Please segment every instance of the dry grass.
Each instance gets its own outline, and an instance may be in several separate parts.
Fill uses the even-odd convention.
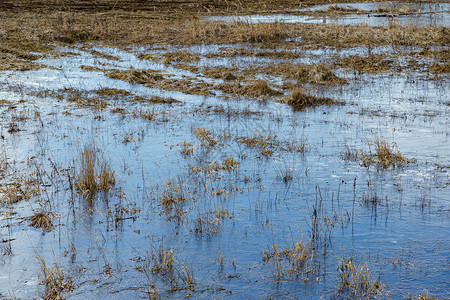
[[[30,217],[30,222],[29,226],[31,226],[35,228],[40,228],[44,230],[42,231],[49,231],[53,228],[53,224],[49,215],[50,214],[48,214],[44,212],[40,212]]]
[[[108,161],[98,156],[99,151],[93,144],[89,144],[83,147],[85,148],[80,153],[80,162],[75,183],[75,186],[78,191],[84,195],[91,196],[96,192],[110,190],[115,184],[115,173],[112,171]]]
[[[278,137],[269,132],[264,136],[257,130],[254,135],[250,136],[238,137],[237,140],[238,143],[246,145],[249,148],[256,148],[258,151],[257,158],[267,157],[271,157],[278,148],[279,144],[276,139]]]
[[[176,179],[178,180],[168,180],[162,184],[163,190],[159,197],[159,201],[165,210],[167,215],[170,212],[172,212],[174,216],[180,217],[182,214],[182,206],[185,201],[187,201],[187,196],[184,190],[183,186],[183,182],[181,178]]]
[[[38,187],[36,187],[36,181],[30,178],[19,178],[21,179],[16,179],[12,182],[7,184],[3,184],[0,188],[0,204],[11,204],[16,203],[23,200],[29,199],[31,196],[39,193]]]
[[[184,141],[178,144],[179,150],[180,148],[180,153],[185,157],[192,155],[194,150],[194,145],[191,143],[189,143],[184,140]]]
[[[196,219],[194,221],[194,227],[193,232],[198,235],[213,235],[218,233],[219,229],[219,227],[221,224],[220,218],[215,216],[212,214],[208,212],[209,213],[198,214]]]
[[[65,298],[61,294],[71,292],[74,288],[72,283],[70,279],[64,275],[63,271],[59,267],[56,263],[52,268],[48,268],[43,258],[38,256],[36,258],[41,264],[41,268],[40,272],[38,276],[40,280],[41,280],[39,284],[46,286],[45,293],[43,300],[61,300]]]
[[[221,52],[215,53],[209,53],[204,56],[208,58],[229,57],[237,57],[241,56],[248,57],[263,57],[279,59],[294,59],[304,57],[300,52],[295,52],[284,50],[267,51],[263,50],[252,50],[244,48],[228,48],[230,49],[224,48],[226,49],[221,49]]]
[[[450,64],[448,61],[447,63],[441,64],[436,64],[436,63],[430,66],[428,70],[433,73],[440,74],[446,74],[450,73]]]
[[[215,68],[209,67],[204,67],[202,70],[203,75],[207,77],[226,80],[227,81],[237,80],[238,78],[235,74],[239,69],[235,67],[213,67]]]
[[[376,55],[372,54],[367,56],[363,56],[353,55],[341,58],[336,59],[333,64],[333,68],[343,68],[353,70],[360,72],[373,73],[388,72],[394,67],[392,59],[386,59],[386,55]]]
[[[154,104],[167,104],[180,103],[180,101],[169,97],[165,97],[153,96],[151,98],[147,99],[139,97],[135,97],[134,101],[149,103]]]
[[[390,146],[387,141],[379,138],[376,138],[374,142],[375,150],[375,162],[379,165],[386,169],[388,167],[392,165],[393,167],[397,166],[401,166],[409,163],[410,160],[402,156],[398,150],[396,144],[394,143]]]
[[[110,88],[104,88],[97,90],[93,91],[94,93],[99,95],[102,96],[112,96],[123,97],[131,95],[132,94],[128,91],[122,89]]]
[[[113,79],[117,79],[137,84],[143,84],[151,88],[155,88],[172,91],[178,91],[189,94],[194,94],[206,96],[210,95],[211,93],[209,89],[211,85],[202,81],[200,81],[194,78],[188,78],[178,79],[170,78],[168,79],[164,78],[160,71],[150,70],[128,70],[124,71],[120,70],[110,70],[105,72],[105,75]]]
[[[286,98],[277,101],[283,103],[291,105],[294,111],[300,111],[318,106],[325,105],[335,105],[339,103],[334,100],[330,98],[324,97],[319,97],[311,95],[310,91],[303,88],[296,88],[291,94],[291,95]]]
[[[309,65],[296,65],[298,69],[294,74],[294,78],[300,81],[305,82],[317,84],[345,84],[346,80],[338,77],[333,73],[329,67],[324,64],[320,63],[311,66]]]
[[[293,243],[285,249],[279,250],[277,245],[275,243],[267,250],[263,251],[263,265],[270,264],[274,267],[273,273],[276,280],[283,280],[295,278],[301,276],[301,279],[305,282],[309,280],[311,276],[317,272],[317,268],[314,262],[314,250],[309,248],[301,241],[298,241]]]
[[[338,291],[339,296],[348,294],[350,297],[362,299],[371,299],[374,297],[378,298],[389,293],[384,290],[384,285],[379,282],[378,279],[372,279],[367,263],[363,266],[358,266],[353,263],[351,257],[349,260],[342,258],[337,267],[340,280]]]
[[[157,62],[161,62],[166,65],[168,65],[174,62],[183,62],[187,63],[198,62],[200,59],[200,55],[196,54],[192,54],[185,50],[181,51],[167,52],[158,56],[149,54],[142,54],[138,55],[138,58],[145,59],[149,59]]]
[[[232,157],[228,157],[222,161],[222,169],[228,171],[233,171],[237,169],[239,165],[239,162],[235,161]]]
[[[278,96],[282,94],[282,92],[271,88],[267,81],[259,79],[252,81],[247,85],[243,85],[239,82],[234,82],[219,84],[214,86],[213,88],[235,97],[247,97],[261,99],[272,98],[270,97]]]
[[[416,295],[418,296],[413,297],[410,295],[408,295],[407,300],[437,300],[439,299],[431,295],[429,295],[429,291],[425,289],[424,289],[422,293],[423,294]]]
[[[210,130],[206,130],[205,128],[194,128],[193,131],[193,133],[197,139],[201,142],[202,145],[208,147],[214,147],[218,142],[219,141],[213,138],[214,134],[214,132]]]
[[[158,275],[162,280],[170,286],[170,290],[167,292],[173,292],[183,290],[194,290],[197,284],[193,275],[189,268],[184,264],[176,259],[176,256],[173,249],[166,250],[166,249],[162,243],[158,248],[153,251],[151,255],[145,259],[145,263],[136,267],[136,269],[142,272],[149,272],[154,275]],[[155,294],[152,290],[149,294]],[[154,296],[159,297],[158,293]]]
[[[120,80],[132,83],[145,84],[154,84],[164,79],[160,72],[161,71],[149,70],[128,70],[124,71],[120,70],[111,70],[107,71],[105,75],[111,78]]]
[[[402,156],[394,142],[390,146],[387,141],[377,137],[372,143],[368,141],[368,146],[370,150],[368,152],[364,151],[359,151],[346,146],[346,149],[342,156],[346,160],[350,160],[361,161],[362,166],[368,167],[374,163],[379,166],[385,169],[389,168],[390,166],[394,167],[403,166],[409,164],[412,160],[406,158]],[[376,152],[371,151],[372,146]]]

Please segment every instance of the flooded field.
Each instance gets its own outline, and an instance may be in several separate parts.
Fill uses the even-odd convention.
[[[35,11],[21,30],[5,26],[1,38],[0,95],[0,298],[5,299],[178,299],[190,297],[197,299],[446,299],[450,297],[450,144],[449,3],[392,4],[356,3],[300,7],[281,2],[279,12],[261,4],[261,11],[229,2],[226,7],[211,8],[216,1],[203,1],[203,8],[195,1],[184,17],[172,17],[172,9],[156,18],[154,12],[113,10],[114,24],[105,12],[97,13],[94,22],[71,6],[43,17]],[[35,35],[39,23],[43,33]],[[128,25],[133,41],[125,33]],[[5,18],[15,14],[4,10]]]

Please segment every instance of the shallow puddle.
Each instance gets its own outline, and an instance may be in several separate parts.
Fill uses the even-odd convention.
[[[394,4],[390,3],[385,5],[373,3],[350,3],[348,4],[322,5],[300,10],[303,13],[308,13],[307,15],[301,14],[248,15],[242,16],[214,16],[209,18],[209,20],[218,21],[225,21],[246,22],[251,24],[258,23],[310,23],[325,24],[348,25],[358,25],[365,24],[369,26],[387,26],[391,24],[399,24],[405,26],[411,25],[418,26],[424,26],[450,27],[450,4],[446,3],[430,4]],[[330,12],[330,6],[344,9],[341,11],[335,9]],[[352,13],[352,9],[358,10],[358,14]],[[328,14],[319,14],[318,12],[328,11]]]
[[[318,89],[323,95],[341,101],[343,105],[323,106],[295,112],[288,105],[275,102],[288,92],[258,100],[231,96],[224,99],[219,91],[204,96],[110,78],[103,70],[126,70],[151,69],[170,79],[192,78],[210,84],[224,83],[223,79],[211,79],[192,71],[138,57],[143,48],[128,52],[116,49],[98,47],[93,49],[118,57],[113,59],[80,49],[60,48],[60,52],[72,52],[77,55],[44,58],[38,62],[54,68],[20,72],[1,72],[0,105],[0,176],[3,198],[7,195],[6,188],[18,187],[27,198],[12,204],[1,204],[0,295],[5,298],[35,298],[43,294],[42,278],[44,271],[61,270],[64,278],[70,277],[74,290],[64,295],[69,299],[101,298],[122,299],[159,295],[164,298],[282,298],[340,298],[351,292],[342,287],[337,265],[346,257],[367,273],[369,283],[378,278],[392,298],[405,298],[410,293],[416,295],[426,289],[438,297],[448,298],[450,226],[449,219],[450,143],[448,79],[430,80],[416,73],[357,74],[348,70],[339,73],[349,84]],[[83,169],[81,152],[94,145],[97,159],[107,161],[116,179],[113,188],[90,195],[77,191],[76,183]],[[217,45],[189,51],[202,54],[200,61],[187,64],[199,68],[226,65],[242,68],[256,64],[279,63],[280,59],[247,57],[207,58],[206,53],[220,52]],[[384,140],[410,162],[403,165],[386,167],[358,159],[345,159],[347,148],[373,160],[376,140]],[[29,226],[31,216],[40,211],[49,212],[54,227],[49,232]],[[306,258],[297,264],[287,259],[300,248],[307,252]],[[153,96],[180,101],[171,104],[150,102]],[[274,16],[250,17],[244,21],[275,21]],[[315,61],[327,50],[315,50],[316,58],[299,59],[302,63]],[[335,22],[358,22],[350,19],[337,18]],[[112,95],[99,94],[98,90],[105,89]]]

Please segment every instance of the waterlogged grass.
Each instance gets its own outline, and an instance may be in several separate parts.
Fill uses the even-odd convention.
[[[87,298],[268,298],[431,299],[448,297],[446,259],[448,239],[447,194],[449,183],[447,100],[448,28],[432,26],[403,26],[393,22],[388,26],[219,21],[208,18],[215,15],[283,13],[340,17],[350,14],[402,15],[416,13],[408,7],[380,6],[369,11],[333,4],[317,12],[292,10],[318,3],[287,1],[202,1],[137,3],[103,0],[36,6],[34,1],[1,2],[0,58],[0,115],[0,258],[5,257],[0,270],[10,277],[0,282],[0,295],[11,297],[58,299],[74,297]]]
[[[369,147],[370,151],[359,151],[346,146],[346,150],[343,154],[343,158],[346,160],[353,160],[360,161],[364,167],[369,167],[374,164],[381,167],[381,168],[386,169],[392,166],[393,168],[403,166],[409,164],[413,160],[404,157],[400,152],[397,147],[396,143],[389,144],[385,139],[375,138],[373,142],[367,142]]]

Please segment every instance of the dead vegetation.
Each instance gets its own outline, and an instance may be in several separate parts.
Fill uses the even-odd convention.
[[[63,294],[73,292],[74,287],[70,278],[67,277],[59,267],[56,263],[52,268],[48,268],[43,258],[39,256],[35,256],[41,265],[41,269],[38,276],[40,280],[40,284],[45,286],[45,293],[43,299],[45,300],[64,299]]]
[[[252,98],[261,99],[268,98],[281,95],[282,92],[274,89],[264,80],[259,79],[251,82],[247,85],[243,85],[239,82],[226,83],[215,85],[213,89],[219,90],[234,97],[248,97]]]
[[[437,300],[439,299],[431,295],[429,295],[429,291],[425,289],[424,289],[422,293],[423,294],[416,295],[418,296],[413,297],[410,295],[407,296],[407,300]]]
[[[352,55],[345,57],[336,59],[333,64],[333,68],[343,68],[351,70],[355,70],[359,72],[372,73],[378,73],[391,71],[395,67],[394,63],[392,59],[386,59],[386,55],[379,55],[371,54],[367,56]]]
[[[311,277],[317,273],[318,268],[315,262],[315,255],[314,250],[301,241],[294,242],[284,249],[278,249],[278,246],[274,242],[273,245],[263,252],[263,265],[271,264],[273,269],[273,275],[278,280],[289,280],[300,277],[301,280],[305,282],[309,281]]]
[[[168,180],[164,182],[161,186],[162,190],[158,196],[159,198],[159,202],[163,208],[165,213],[169,218],[178,217],[178,218],[182,217],[183,213],[182,209],[184,204],[188,199],[187,195],[184,189],[183,181],[181,177],[179,177],[173,180]]]
[[[77,169],[77,173],[75,183],[75,188],[85,196],[92,197],[95,192],[110,190],[115,184],[115,173],[111,169],[109,162],[99,155],[99,150],[94,144],[87,144],[80,153],[79,158],[79,165]]]
[[[53,223],[48,213],[44,212],[40,212],[30,217],[30,222],[29,226],[31,226],[35,228],[40,228],[44,230],[42,231],[50,231],[53,227]]]
[[[170,293],[183,290],[189,290],[194,291],[197,285],[198,285],[191,271],[187,266],[187,265],[180,261],[175,254],[174,249],[167,249],[162,242],[158,248],[153,249],[151,254],[143,258],[137,260],[143,262],[135,267],[139,272],[151,274],[155,275],[162,279],[164,283],[170,287],[168,291]],[[147,293],[157,298],[151,298],[154,299],[159,299],[159,295],[155,288],[154,288]]]
[[[142,54],[138,55],[138,58],[152,60],[158,62],[160,62],[166,65],[168,65],[174,62],[178,62],[193,63],[198,62],[200,59],[200,55],[196,54],[192,54],[185,50],[181,51],[167,52],[160,55]]]
[[[379,298],[390,293],[384,289],[384,284],[381,284],[378,279],[372,279],[367,263],[363,266],[353,265],[352,258],[348,259],[342,258],[337,267],[340,280],[338,290],[338,295],[348,295],[349,297],[363,299],[371,299],[375,297]]]
[[[249,148],[256,148],[258,152],[256,157],[258,158],[267,157],[265,158],[271,157],[278,148],[279,144],[276,139],[276,135],[274,135],[269,131],[265,136],[257,130],[253,136],[245,136],[237,138],[237,142],[244,145]]]
[[[128,70],[124,71],[118,70],[111,70],[107,71],[105,75],[111,78],[120,80],[132,83],[141,84],[153,84],[164,79],[160,71],[150,70]]]
[[[287,104],[291,106],[294,111],[300,111],[304,110],[308,108],[313,108],[317,106],[328,105],[335,105],[340,103],[330,98],[324,97],[319,97],[311,95],[310,91],[303,88],[296,88],[291,94],[291,95],[285,98],[278,100],[278,102]]]
[[[128,70],[124,71],[120,70],[110,70],[106,71],[105,75],[111,78],[125,81],[136,84],[143,84],[148,87],[172,91],[178,91],[190,94],[195,94],[207,96],[211,94],[210,89],[211,85],[207,83],[194,78],[184,78],[180,79],[170,78],[165,78],[161,73],[161,71],[151,70]]]
[[[370,165],[375,164],[384,169],[388,169],[391,165],[393,168],[409,164],[413,160],[403,157],[398,149],[396,144],[389,145],[387,141],[380,138],[375,138],[372,143],[368,141],[367,142],[370,151],[360,151],[353,149],[348,146],[343,154],[343,158],[346,160],[351,160],[360,161],[363,166],[368,168]],[[372,147],[374,148],[374,152],[372,152]]]
[[[9,183],[3,184],[0,188],[0,204],[11,204],[16,203],[23,200],[29,199],[30,197],[39,193],[39,188],[38,188],[34,179],[25,177],[26,178],[18,178],[13,181]]]
[[[208,147],[214,147],[218,142],[218,140],[214,139],[214,132],[210,130],[206,130],[205,128],[194,128],[193,131],[193,133],[196,137],[201,143],[201,145]]]

